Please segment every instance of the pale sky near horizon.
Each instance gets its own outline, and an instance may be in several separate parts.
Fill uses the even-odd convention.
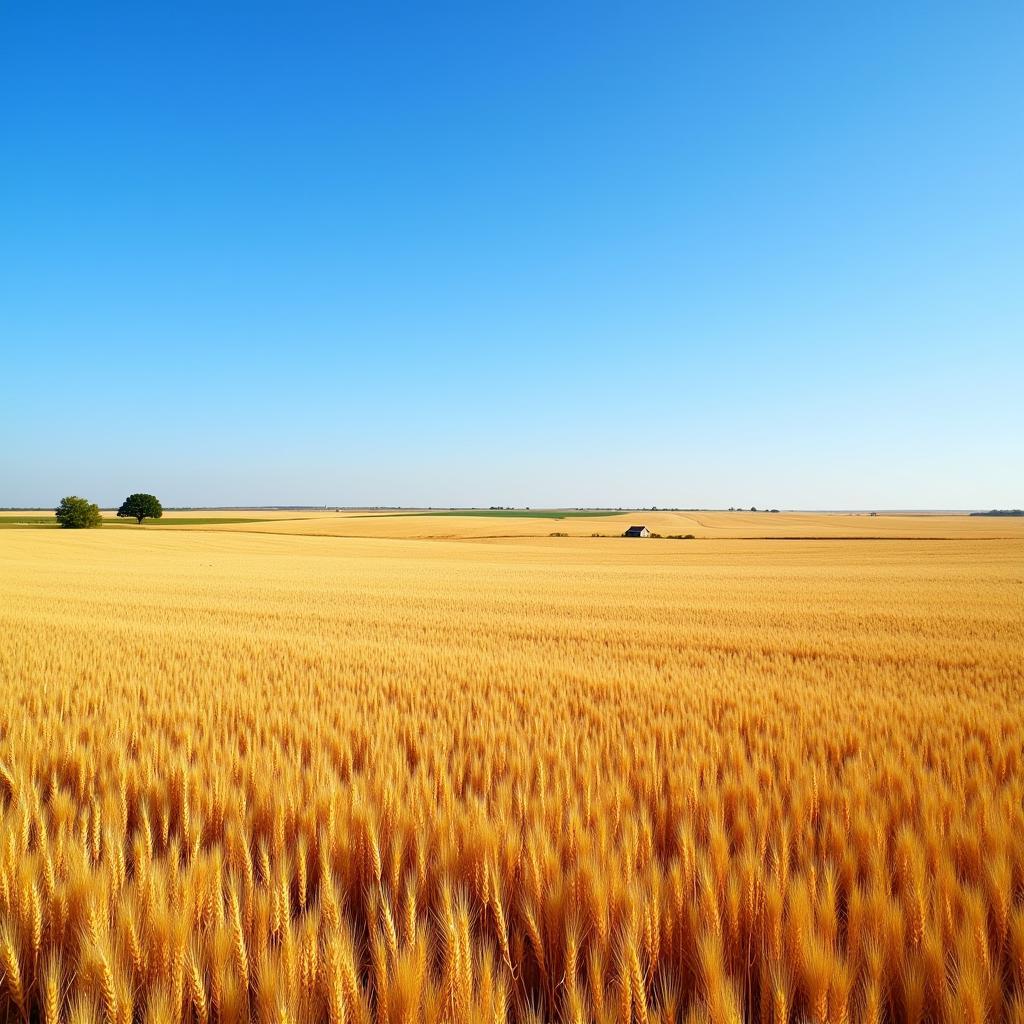
[[[129,491],[152,491],[170,505],[474,505],[964,509],[1024,506],[1024,5],[1015,4],[576,4],[94,3],[5,5],[0,29],[0,506],[52,506],[66,493],[116,505]]]

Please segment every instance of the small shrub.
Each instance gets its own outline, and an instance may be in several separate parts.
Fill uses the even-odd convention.
[[[66,496],[61,500],[60,504],[55,510],[55,517],[62,528],[75,529],[95,528],[102,525],[102,517],[98,506],[87,499],[76,496]]]

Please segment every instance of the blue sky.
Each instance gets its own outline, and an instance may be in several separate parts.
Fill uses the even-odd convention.
[[[7,4],[0,21],[0,505],[51,505],[68,492],[115,504],[130,490],[153,491],[168,504],[468,504],[966,508],[1024,504],[1024,5],[1010,3],[799,5],[181,3]]]

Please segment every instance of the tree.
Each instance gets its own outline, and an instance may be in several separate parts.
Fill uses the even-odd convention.
[[[102,526],[102,517],[98,506],[81,497],[75,496],[65,496],[61,501],[55,512],[56,519],[62,528],[77,529],[83,529]]]
[[[162,506],[158,499],[151,494],[139,493],[133,493],[125,499],[117,513],[117,517],[135,518],[140,525],[144,518],[158,519],[162,517]]]

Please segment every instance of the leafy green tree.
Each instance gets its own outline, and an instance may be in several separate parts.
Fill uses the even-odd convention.
[[[55,512],[56,519],[62,528],[77,529],[83,529],[102,526],[102,517],[98,506],[81,497],[75,496],[66,496],[61,501]]]
[[[158,519],[162,517],[162,506],[158,499],[151,494],[135,493],[126,498],[117,513],[117,517],[135,518],[140,525],[144,518]]]

